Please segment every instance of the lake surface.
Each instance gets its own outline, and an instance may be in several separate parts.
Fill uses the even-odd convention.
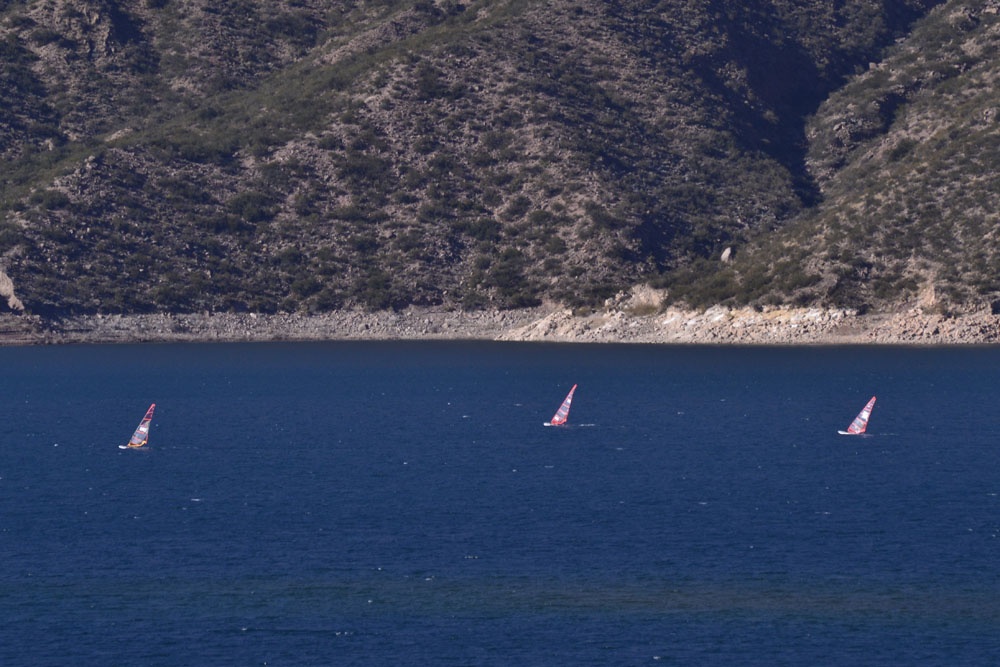
[[[1000,448],[997,391],[1000,348],[721,348],[428,342],[0,348],[0,663],[7,665],[824,665],[1000,665]],[[151,402],[158,404],[148,448],[120,450]],[[838,436],[872,395],[879,396],[866,437]],[[579,383],[568,426],[543,428],[573,384]]]

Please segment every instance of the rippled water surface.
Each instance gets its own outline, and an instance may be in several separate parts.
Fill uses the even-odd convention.
[[[1000,664],[1000,464],[996,384],[1000,349],[813,348],[771,349],[451,343],[346,343],[0,348],[0,635],[0,663],[14,665],[607,665]],[[152,401],[158,407],[147,450],[119,451]],[[879,396],[866,438],[838,436],[871,395]],[[574,382],[579,385],[567,427],[543,427]]]

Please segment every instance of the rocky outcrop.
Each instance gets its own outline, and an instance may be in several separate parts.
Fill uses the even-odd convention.
[[[344,311],[317,316],[240,314],[168,314],[72,317],[52,327],[13,316],[0,319],[0,344],[83,343],[388,340],[478,340],[599,343],[758,345],[886,344],[941,345],[989,344],[1000,342],[1000,316],[985,312],[950,317],[924,313],[918,309],[892,314],[861,315],[849,310],[796,309],[730,309],[719,307],[701,311],[674,309],[644,315],[615,310],[579,316],[564,308],[541,307],[536,309],[471,312],[413,308],[397,312]],[[4,322],[21,322],[13,329],[3,327]]]
[[[526,326],[504,332],[498,337],[505,340],[538,340],[574,342],[619,342],[760,345],[843,344],[980,344],[1000,341],[1000,317],[985,312],[953,317],[923,314],[919,309],[891,315],[860,315],[853,311],[836,309],[733,309],[716,307],[703,311],[690,311],[673,308],[655,315],[631,316],[621,311],[577,318],[568,311],[552,312]]]
[[[0,298],[5,298],[8,308],[13,311],[20,312],[24,310],[23,302],[15,295],[13,282],[7,274],[2,270],[0,270]]]

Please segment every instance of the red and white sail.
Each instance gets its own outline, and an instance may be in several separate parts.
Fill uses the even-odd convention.
[[[846,431],[840,431],[840,433],[845,434],[857,435],[865,433],[873,407],[876,401],[876,397],[874,395],[855,418]]]
[[[556,413],[548,423],[551,425],[563,425],[567,421],[574,393],[578,385],[574,384]]]
[[[141,447],[147,444],[149,435],[150,425],[153,417],[155,406],[154,402],[149,408],[132,435],[127,445],[120,446],[121,448],[130,447],[134,448]]]

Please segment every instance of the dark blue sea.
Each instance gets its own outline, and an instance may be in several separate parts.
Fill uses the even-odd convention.
[[[0,348],[0,664],[17,666],[390,665],[466,666],[767,665],[997,665],[1000,653],[1000,348],[723,348],[418,342]],[[147,449],[119,450],[152,402],[158,404]],[[878,397],[866,437],[838,436],[872,395]],[[578,384],[568,427],[543,427],[573,384]]]

